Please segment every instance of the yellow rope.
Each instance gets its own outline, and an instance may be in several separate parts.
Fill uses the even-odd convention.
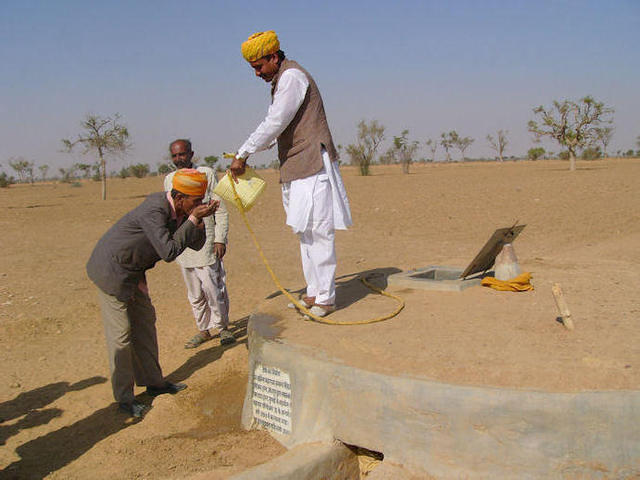
[[[234,195],[238,209],[264,264],[277,287],[298,309],[304,313],[306,317],[320,323],[334,325],[357,325],[368,324],[383,321],[391,318],[395,316],[404,308],[405,304],[403,299],[397,296],[391,294],[373,285],[363,277],[359,277],[363,284],[372,290],[382,295],[395,299],[399,304],[395,311],[387,315],[367,320],[340,322],[334,321],[325,317],[319,317],[313,314],[306,308],[302,305],[283,287],[270,266],[268,261],[247,218],[243,204],[237,193],[234,181],[229,171],[227,171]]]

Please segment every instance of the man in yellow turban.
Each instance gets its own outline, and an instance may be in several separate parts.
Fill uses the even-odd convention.
[[[213,214],[218,206],[217,202],[202,204],[207,184],[207,176],[195,170],[181,170],[175,174],[172,192],[156,192],[148,196],[143,203],[125,215],[108,230],[97,243],[86,266],[88,276],[98,288],[109,359],[113,394],[121,410],[134,417],[141,417],[147,407],[134,398],[134,384],[147,387],[147,393],[152,396],[168,393],[174,394],[185,388],[185,384],[175,384],[165,380],[158,359],[158,348],[155,321],[155,310],[150,299],[146,279],[146,271],[150,269],[160,260],[171,262],[188,247],[198,251],[205,243],[204,218]]]
[[[206,234],[206,244],[198,251],[188,248],[175,260],[180,266],[187,289],[187,296],[190,303],[198,331],[185,345],[185,348],[195,348],[219,335],[221,345],[235,343],[235,338],[228,328],[229,322],[229,299],[226,284],[226,273],[223,261],[226,249],[228,230],[228,213],[223,202],[214,192],[217,182],[214,170],[206,166],[194,167],[192,161],[194,154],[190,139],[176,139],[169,146],[171,158],[176,168],[194,168],[208,180],[204,201],[207,202],[212,199],[221,201],[215,214],[204,219]],[[165,191],[175,188],[176,178],[185,170],[179,170],[166,175],[164,182]]]
[[[265,32],[259,32],[252,35],[242,44],[241,48],[243,57],[249,62],[254,62],[266,56],[276,53],[280,50],[280,46],[278,38],[274,31],[269,31]]]
[[[338,167],[338,156],[327,121],[319,89],[310,74],[296,62],[286,58],[274,30],[252,34],[241,46],[242,56],[248,61],[256,76],[271,84],[272,101],[266,117],[239,149],[230,166],[233,175],[241,175],[251,154],[269,148],[277,140],[283,201],[287,223],[299,237],[302,265],[307,287],[300,300],[317,316],[324,316],[335,310],[335,229],[345,229],[352,224],[349,204]]]

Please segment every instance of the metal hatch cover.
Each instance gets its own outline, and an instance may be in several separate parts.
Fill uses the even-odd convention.
[[[505,244],[512,243],[526,225],[516,225],[517,221],[512,227],[501,228],[496,230],[485,244],[477,255],[461,274],[459,278],[464,278],[475,273],[484,272],[488,271],[493,265],[497,256]]]

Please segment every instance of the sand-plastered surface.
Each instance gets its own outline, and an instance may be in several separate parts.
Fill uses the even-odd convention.
[[[494,230],[518,221],[527,225],[514,245],[521,267],[532,273],[535,291],[522,293],[499,292],[477,286],[461,292],[433,292],[389,288],[406,300],[406,308],[392,320],[366,326],[329,326],[303,321],[286,308],[283,296],[272,297],[275,289],[237,212],[233,211],[226,264],[236,345],[221,347],[216,339],[193,351],[182,346],[196,332],[178,266],[160,263],[147,275],[156,311],[161,363],[168,378],[190,385],[180,395],[156,397],[148,416],[134,424],[118,413],[112,401],[104,342],[95,289],[84,273],[84,265],[98,238],[122,215],[141,202],[145,194],[162,189],[161,178],[108,180],[108,201],[100,201],[100,183],[85,181],[78,187],[57,183],[18,185],[2,190],[0,289],[0,478],[182,478],[207,472],[207,478],[224,478],[279,455],[285,449],[263,431],[243,432],[239,423],[247,376],[246,324],[249,315],[258,308],[276,316],[284,339],[324,351],[329,358],[370,370],[464,384],[557,391],[637,389],[640,384],[640,294],[640,159],[610,159],[578,163],[578,170],[570,173],[564,161],[414,165],[409,175],[402,175],[400,166],[374,166],[372,176],[361,178],[353,167],[342,167],[352,207],[355,226],[337,234],[339,309],[334,320],[373,318],[395,309],[394,301],[364,290],[356,276],[372,273],[382,286],[387,274],[432,265],[467,266]],[[249,217],[268,258],[282,283],[293,291],[304,286],[296,237],[285,227],[276,172],[263,171],[268,187]],[[550,285],[560,282],[577,326],[572,332],[559,325]]]

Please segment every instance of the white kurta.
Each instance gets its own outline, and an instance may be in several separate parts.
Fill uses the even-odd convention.
[[[226,273],[222,259],[217,258],[214,252],[214,243],[227,243],[228,227],[228,213],[223,201],[213,191],[217,183],[214,171],[210,167],[200,166],[196,169],[207,175],[208,183],[207,189],[203,202],[207,202],[213,199],[220,200],[220,205],[214,215],[204,218],[207,239],[204,246],[198,252],[188,248],[175,260],[180,265],[187,290],[188,297],[197,326],[200,331],[227,328],[229,321],[229,300],[226,285]],[[165,176],[164,185],[165,191],[170,191],[172,187],[172,181],[175,171]]]
[[[300,238],[302,266],[307,286],[307,295],[316,298],[316,303],[326,305],[335,304],[335,274],[336,264],[334,234],[334,229],[345,229],[351,225],[352,221],[349,203],[337,163],[332,161],[324,148],[322,153],[324,168],[314,175],[282,184],[282,194],[286,217],[286,222]],[[292,121],[303,102],[309,85],[306,75],[300,70],[292,68],[282,73],[266,117],[238,151],[238,157],[247,158],[250,154],[272,147],[278,137]]]

